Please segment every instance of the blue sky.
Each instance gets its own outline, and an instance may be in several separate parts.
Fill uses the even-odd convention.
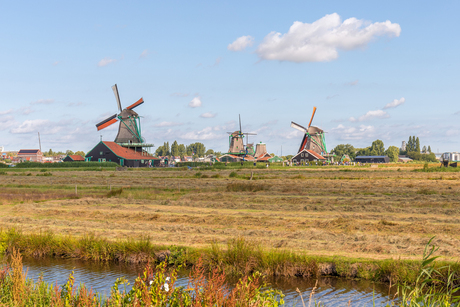
[[[0,79],[2,87],[0,98],[0,145],[9,150],[38,147],[37,132],[41,133],[42,149],[89,151],[101,138],[111,141],[116,137],[117,124],[97,132],[95,124],[116,112],[117,108],[111,86],[117,83],[124,108],[143,96],[145,103],[135,109],[142,117],[142,130],[147,142],[162,145],[164,141],[184,143],[202,142],[209,148],[224,152],[228,149],[228,132],[236,130],[240,113],[244,131],[258,133],[249,142],[265,142],[269,152],[291,154],[297,151],[302,135],[290,127],[291,120],[307,126],[314,106],[318,108],[313,124],[325,129],[328,149],[346,143],[365,148],[375,139],[382,139],[386,147],[393,145],[398,146],[411,135],[419,135],[422,145],[430,145],[434,151],[460,151],[459,134],[460,107],[457,100],[460,95],[458,15],[460,2],[390,1],[375,3],[371,1],[225,1],[47,1],[43,3],[0,1]]]

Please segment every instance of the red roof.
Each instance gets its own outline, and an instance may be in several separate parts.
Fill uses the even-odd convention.
[[[324,157],[315,152],[311,150],[306,150],[307,152],[317,159],[323,160],[327,160]]]
[[[70,158],[74,161],[84,161],[85,159],[80,155],[69,155]]]
[[[116,155],[122,158],[129,160],[141,160],[145,159],[152,160],[158,160],[158,158],[144,152],[144,153],[134,151],[134,150],[123,147],[114,142],[103,141],[104,144]]]

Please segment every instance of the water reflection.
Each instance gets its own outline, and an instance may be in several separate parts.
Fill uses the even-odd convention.
[[[110,290],[117,278],[124,277],[132,284],[138,275],[142,273],[143,266],[129,264],[88,262],[71,259],[23,259],[24,267],[28,269],[28,277],[37,280],[42,273],[44,280],[61,286],[66,282],[71,271],[74,270],[75,284],[83,283],[104,296],[110,296]],[[349,301],[351,306],[377,306],[385,306],[389,301],[389,296],[394,295],[394,291],[389,294],[387,285],[373,283],[366,281],[360,281],[337,278],[319,278],[312,303],[321,301],[325,306],[348,306]],[[286,306],[303,306],[296,289],[300,290],[307,306],[310,294],[315,286],[316,279],[294,278],[274,278],[268,280],[272,287],[282,290],[285,295]],[[188,279],[188,272],[181,272],[176,285],[181,286],[187,285]]]

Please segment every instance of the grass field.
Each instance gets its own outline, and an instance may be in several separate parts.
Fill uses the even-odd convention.
[[[26,233],[50,231],[56,234],[81,235],[91,233],[108,239],[133,238],[149,236],[154,244],[204,247],[213,242],[224,244],[234,237],[242,237],[268,248],[293,251],[310,255],[340,256],[379,259],[392,258],[419,259],[429,238],[436,235],[433,243],[439,247],[439,252],[444,260],[458,260],[460,256],[460,185],[460,172],[416,172],[413,167],[378,168],[337,167],[236,170],[209,170],[159,169],[115,171],[51,170],[26,169],[22,170],[6,170],[1,173],[0,209],[0,227],[4,229],[15,227]]]

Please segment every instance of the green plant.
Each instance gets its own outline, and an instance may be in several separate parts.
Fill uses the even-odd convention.
[[[234,171],[232,171],[229,175],[230,178],[234,178],[238,177],[238,174]]]

